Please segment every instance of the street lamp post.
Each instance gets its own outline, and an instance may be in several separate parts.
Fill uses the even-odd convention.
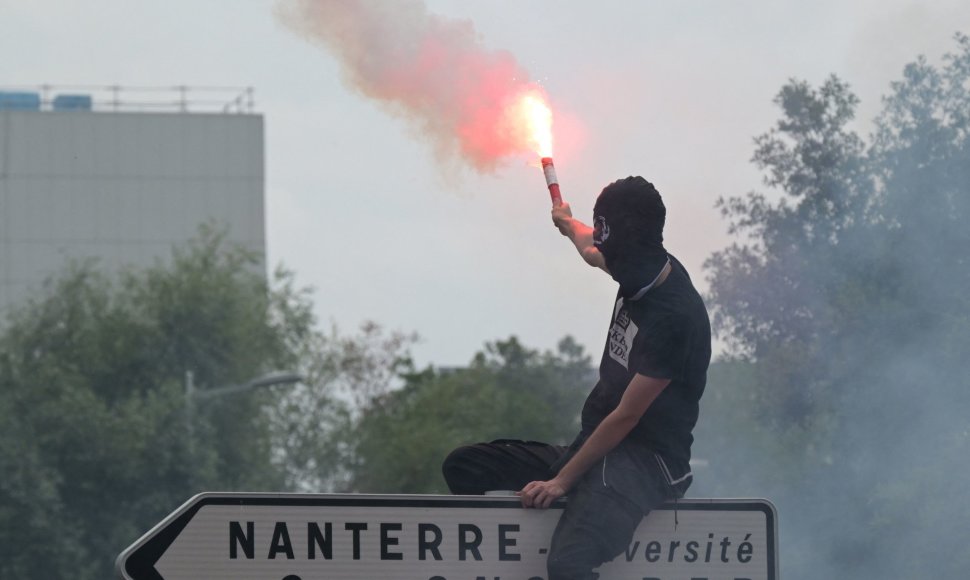
[[[304,379],[300,374],[290,371],[274,371],[252,379],[244,384],[224,386],[198,391],[194,387],[193,374],[190,370],[186,372],[186,397],[204,400],[246,391],[252,389],[268,387],[285,384],[294,384]]]
[[[190,456],[194,452],[194,406],[196,400],[202,401],[255,389],[287,384],[293,384],[304,380],[301,375],[292,371],[273,371],[252,379],[240,385],[230,385],[202,390],[196,390],[194,380],[194,373],[188,369],[185,374],[185,414]]]

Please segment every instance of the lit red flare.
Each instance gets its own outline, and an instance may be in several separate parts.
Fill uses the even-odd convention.
[[[515,125],[522,128],[524,139],[528,145],[541,159],[542,167],[553,205],[557,206],[563,204],[558,181],[552,157],[552,112],[541,89],[537,87],[522,95],[515,103],[511,111],[516,120]]]
[[[537,88],[524,94],[519,100],[516,107],[516,115],[521,119],[520,124],[525,128],[525,139],[530,149],[534,150],[540,158],[552,157],[552,112],[541,90]]]
[[[562,205],[562,199],[559,187],[558,180],[552,158],[550,157],[542,157],[541,162],[545,178],[552,202],[553,206],[557,206]]]

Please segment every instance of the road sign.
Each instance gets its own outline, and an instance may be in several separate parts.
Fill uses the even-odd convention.
[[[551,536],[564,504],[560,502],[548,510],[524,510],[515,497],[477,496],[203,493],[192,498],[122,553],[117,560],[118,576],[125,580],[378,580],[545,580],[545,562]],[[599,569],[602,580],[778,580],[777,514],[770,501],[691,499],[661,506],[644,520],[625,552]]]

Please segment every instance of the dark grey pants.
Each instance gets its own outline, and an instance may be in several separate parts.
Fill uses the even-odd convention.
[[[616,557],[626,549],[646,511],[605,484],[605,469],[599,465],[593,467],[570,492],[566,506],[553,536],[547,563],[549,580],[596,580],[599,575],[592,570]],[[478,495],[490,490],[519,490],[531,481],[552,479],[568,457],[569,448],[528,441],[499,440],[458,448],[445,459],[442,468],[445,479],[453,494]],[[658,497],[657,503],[663,501],[664,497]]]

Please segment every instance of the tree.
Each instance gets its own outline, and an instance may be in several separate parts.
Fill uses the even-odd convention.
[[[738,393],[705,401],[718,415],[724,402],[744,399],[746,412],[724,427],[744,435],[747,452],[733,453],[731,445],[706,448],[711,457],[738,459],[730,469],[711,464],[721,490],[742,482],[736,493],[762,492],[778,499],[783,511],[786,576],[876,578],[948,577],[970,568],[970,561],[958,544],[961,524],[970,513],[970,502],[956,491],[949,478],[968,474],[970,430],[963,412],[970,400],[966,387],[970,303],[965,291],[970,269],[964,254],[970,245],[970,126],[970,39],[957,34],[957,50],[936,67],[921,58],[906,67],[901,80],[893,84],[868,144],[850,128],[857,100],[844,82],[832,77],[818,89],[793,80],[776,97],[783,116],[775,129],[756,139],[755,163],[765,171],[765,184],[775,192],[721,200],[720,207],[741,240],[707,261],[716,331],[732,341],[732,360],[717,368]]]
[[[404,375],[404,387],[374,398],[364,410],[355,432],[356,443],[352,457],[350,488],[356,491],[392,493],[448,493],[440,469],[441,462],[452,449],[460,445],[500,438],[516,438],[568,444],[578,432],[578,414],[590,385],[590,361],[578,344],[568,337],[561,341],[556,352],[540,352],[525,348],[514,336],[506,340],[487,344],[467,368],[444,370],[429,369]]]
[[[284,274],[271,290],[258,270],[256,256],[226,244],[221,233],[206,227],[194,243],[175,252],[170,262],[140,271],[128,271],[115,280],[99,273],[93,263],[76,264],[48,284],[43,294],[10,317],[0,341],[0,504],[0,578],[108,578],[115,555],[143,532],[194,493],[206,489],[281,489],[287,482],[273,461],[272,424],[264,408],[275,404],[278,393],[260,392],[196,403],[190,416],[184,383],[186,371],[193,371],[198,391],[222,385],[242,383],[269,370],[298,366],[313,333],[309,304]]]
[[[275,435],[276,447],[281,453],[277,461],[286,478],[286,488],[307,492],[328,492],[345,490],[351,487],[355,450],[358,445],[358,430],[362,415],[373,401],[386,395],[401,383],[401,376],[413,370],[408,348],[417,340],[416,335],[397,332],[386,332],[374,322],[364,322],[356,335],[341,335],[334,326],[328,334],[317,333],[306,350],[304,368],[307,381],[284,394],[279,404],[270,409]]]

